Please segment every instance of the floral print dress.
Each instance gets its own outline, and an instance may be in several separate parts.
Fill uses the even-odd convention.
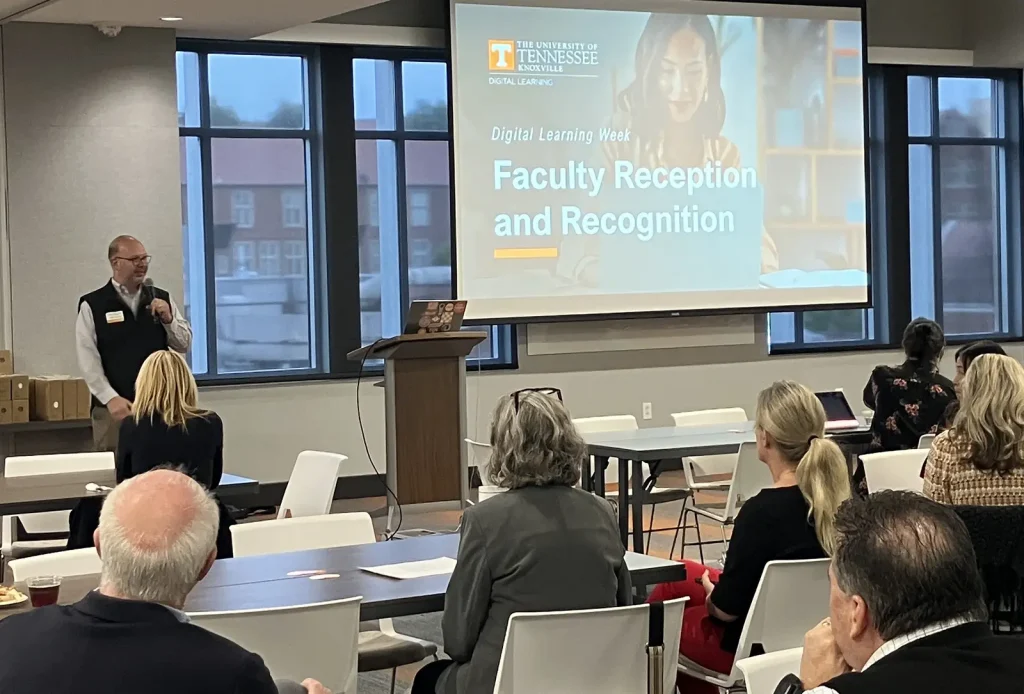
[[[904,450],[916,448],[922,435],[938,433],[944,425],[946,409],[957,400],[953,383],[929,365],[922,364],[915,360],[909,360],[898,366],[879,366],[874,369],[864,390],[863,403],[874,412],[871,424],[872,439],[869,452]],[[859,488],[863,486],[863,473],[859,468],[855,480]]]

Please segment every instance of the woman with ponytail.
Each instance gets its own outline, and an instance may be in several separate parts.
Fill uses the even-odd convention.
[[[746,501],[736,519],[722,572],[687,560],[687,581],[659,585],[650,596],[651,602],[689,596],[680,644],[680,655],[706,668],[725,674],[730,672],[743,625],[765,566],[769,561],[822,558],[830,555],[835,546],[834,521],[839,506],[852,495],[845,456],[836,444],[823,436],[826,418],[823,407],[810,390],[794,382],[777,382],[758,395],[755,429],[759,459],[768,467],[774,484]],[[678,683],[681,694],[715,694],[716,687],[681,676]]]

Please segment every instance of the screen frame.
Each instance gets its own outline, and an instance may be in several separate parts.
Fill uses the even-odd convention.
[[[788,0],[784,3],[761,0],[719,0],[730,4],[771,5],[797,7],[841,8],[859,10],[863,48],[861,62],[864,143],[865,221],[865,258],[868,266],[865,302],[823,303],[800,303],[789,305],[756,305],[721,308],[606,312],[479,317],[469,315],[474,302],[471,298],[459,296],[457,229],[459,222],[456,182],[458,126],[455,102],[456,88],[456,61],[454,53],[455,10],[457,4],[503,5],[502,0],[447,0],[448,20],[445,25],[445,49],[449,73],[448,86],[448,116],[451,135],[449,139],[449,182],[451,210],[450,242],[451,256],[451,282],[454,299],[470,302],[463,325],[554,323],[653,318],[676,318],[729,315],[765,315],[773,313],[867,309],[873,308],[875,279],[874,234],[870,156],[871,117],[868,107],[869,88],[868,71],[867,0]],[[655,9],[638,11],[654,11],[671,8],[675,3],[658,0],[644,0],[644,6]],[[567,9],[583,9],[565,0],[549,0],[542,6]]]

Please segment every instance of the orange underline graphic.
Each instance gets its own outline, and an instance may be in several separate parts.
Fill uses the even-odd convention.
[[[547,258],[558,258],[558,248],[554,247],[548,248],[516,248],[494,249],[494,259],[524,259]]]

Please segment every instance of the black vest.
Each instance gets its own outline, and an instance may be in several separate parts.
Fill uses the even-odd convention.
[[[906,694],[911,691],[926,694],[963,694],[973,692],[983,693],[1018,694],[1024,691],[1024,642],[1015,637],[995,637],[986,623],[969,623],[913,642],[884,657],[864,672],[842,675],[825,684],[840,694]]]
[[[146,295],[140,299],[137,318],[119,295],[109,280],[105,286],[80,298],[79,307],[84,302],[90,306],[93,315],[98,349],[104,372],[111,386],[120,396],[134,402],[135,396],[135,381],[143,363],[151,353],[169,348],[166,329],[159,319],[149,313]],[[169,303],[169,294],[161,289],[153,287],[140,290]]]

